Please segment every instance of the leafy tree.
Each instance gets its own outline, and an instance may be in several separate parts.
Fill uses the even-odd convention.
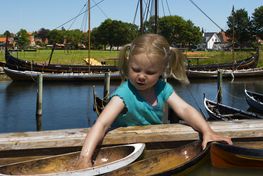
[[[47,37],[48,39],[48,35],[50,31],[49,29],[41,28],[41,29],[37,31],[35,37],[40,38],[43,42]]]
[[[29,36],[28,32],[24,29],[22,29],[17,33],[15,38],[17,42],[17,46],[22,49],[25,49],[29,46],[30,42]]]
[[[80,29],[75,29],[77,30],[64,31],[64,39],[65,39],[67,44],[69,44],[75,48],[78,48],[78,44],[81,43],[81,42],[83,35],[82,31],[78,30]]]
[[[50,44],[59,43],[63,43],[64,41],[64,31],[58,30],[55,29],[55,30],[50,31],[48,34],[49,45]]]
[[[125,23],[120,21],[108,19],[106,19],[100,26],[93,31],[93,37],[96,38],[97,43],[99,43],[105,46],[110,46],[110,48],[111,50],[113,46],[117,46],[117,47],[125,44],[131,42],[131,40],[135,38],[138,33],[138,27],[135,25],[129,23]]]
[[[251,43],[252,45],[254,38],[253,39],[252,27],[251,29],[252,24],[247,12],[245,9],[240,9],[236,11],[235,12],[233,8],[232,13],[228,18],[227,24],[229,29],[226,31],[226,35],[229,37],[237,44],[242,48],[246,46],[251,46]]]
[[[7,29],[4,33],[4,36],[9,37],[11,36],[11,34]]]
[[[186,21],[181,17],[179,16],[164,16],[164,17],[158,19],[158,33],[164,36],[168,40],[171,45],[182,46],[182,47],[189,46],[191,45],[200,43],[200,42],[202,38],[202,34],[199,27],[194,26],[194,25],[190,20]],[[153,26],[151,22],[150,22],[146,25],[147,27],[148,32],[152,32],[154,30]]]
[[[253,27],[255,34],[261,38],[262,40],[263,38],[263,6],[261,6],[255,9],[253,14],[252,15],[252,19]]]

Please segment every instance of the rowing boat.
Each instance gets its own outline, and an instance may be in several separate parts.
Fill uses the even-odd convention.
[[[245,90],[246,100],[250,107],[252,107],[252,108],[257,110],[263,112],[263,94],[258,93],[256,92],[250,91],[246,89]]]
[[[105,73],[55,73],[47,72],[29,71],[25,71],[15,70],[5,67],[4,68],[5,73],[13,80],[16,81],[33,81],[38,79],[39,75],[42,75],[44,81],[95,81],[104,80],[105,78]],[[120,79],[120,75],[119,72],[112,72],[111,75],[111,79],[114,80],[118,80]]]
[[[202,149],[200,141],[194,141],[194,142],[175,148],[163,151],[159,153],[151,153],[143,159],[133,163],[125,167],[119,169],[105,175],[110,176],[120,176],[131,175],[135,176],[158,175],[172,175],[177,174],[186,175],[194,169],[203,163],[207,158],[209,151],[209,146],[204,150]]]
[[[40,159],[31,160],[22,162],[5,165],[0,167],[0,175],[41,175],[50,176],[57,175],[55,176],[74,175],[97,175],[104,174],[125,166],[131,163],[137,159],[142,153],[146,144],[140,143],[135,144],[130,144],[126,145],[114,146],[102,148],[97,151],[95,155],[93,167],[83,169],[75,170],[74,166],[80,154],[80,151],[53,156]]]
[[[209,146],[204,150],[202,150],[201,141],[185,142],[177,143],[176,142],[146,143],[146,146],[141,156],[135,161],[128,165],[121,167],[117,170],[107,170],[107,175],[164,175],[188,173],[200,165],[208,159],[209,150]],[[71,171],[72,167],[67,167],[73,165],[74,159],[79,155],[79,151],[71,152],[74,150],[79,150],[79,148],[71,149],[70,153],[61,154],[53,156],[46,151],[45,155],[50,154],[50,156],[48,157],[41,158],[41,155],[36,156],[37,152],[33,152],[30,160],[29,153],[27,157],[20,157],[20,162],[17,163],[17,160],[13,160],[13,164],[11,157],[9,160],[9,164],[0,167],[0,175],[3,174],[9,175],[14,174],[24,175],[26,174],[37,175],[44,174],[43,172],[50,175],[54,174],[45,172],[58,172],[57,175],[76,175],[77,173],[81,176],[84,171]],[[114,151],[114,152],[118,153],[117,159],[122,157],[125,153],[119,149]],[[93,173],[96,171],[91,172],[85,171],[85,174],[90,173],[93,175],[99,172]],[[112,156],[109,152],[102,152],[105,154]],[[61,172],[68,168],[68,172]],[[37,151],[41,151],[41,149],[37,149]],[[49,152],[53,150],[50,148]],[[22,161],[23,158],[26,161]],[[102,172],[100,169],[100,175]],[[103,159],[106,160],[105,156]],[[35,157],[35,159],[31,159]],[[97,167],[95,166],[93,169]],[[58,152],[59,150],[55,151]]]
[[[252,141],[250,142],[236,142],[232,145],[230,145],[223,143],[219,143],[215,142],[211,144],[210,154],[211,158],[211,162],[214,167],[219,168],[255,168],[262,169],[263,167],[263,141]]]
[[[252,68],[248,69],[242,69],[238,70],[226,69],[221,69],[222,77],[227,78],[233,78],[253,77],[262,77],[263,75],[263,68]],[[186,72],[189,79],[207,78],[217,78],[218,76],[218,70],[197,70],[187,69],[187,71]]]
[[[256,53],[249,57],[242,60],[237,61],[230,63],[213,64],[197,65],[188,65],[187,69],[191,70],[200,71],[215,71],[219,69],[232,70],[236,70],[247,69],[256,68],[257,64],[258,64],[259,56],[259,49],[257,49]]]
[[[237,108],[222,104],[223,103],[218,103],[214,101],[204,98],[204,105],[209,115],[209,120],[231,120],[250,119],[263,119],[263,116],[260,115],[255,113],[242,110]]]

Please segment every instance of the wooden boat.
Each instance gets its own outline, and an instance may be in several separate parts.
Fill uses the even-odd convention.
[[[252,68],[248,69],[232,70],[221,69],[223,70],[221,70],[223,78],[232,78],[249,77],[255,77],[263,76],[263,68]],[[218,74],[218,71],[216,70],[212,71],[200,70],[193,70],[189,69],[188,68],[187,73],[188,78],[194,78],[192,79],[201,78],[217,78]]]
[[[125,166],[131,163],[137,159],[142,153],[146,144],[140,143],[132,144],[117,146],[108,147],[102,148],[97,151],[96,156],[94,160],[94,166],[89,168],[76,170],[75,171],[74,166],[81,152],[76,152],[59,155],[40,159],[27,161],[18,163],[10,164],[0,167],[0,175],[41,175],[50,176],[57,175],[55,176],[64,175],[97,175],[104,174]]]
[[[180,174],[184,175],[199,165],[205,160],[209,150],[209,146],[204,150],[202,149],[200,141],[197,141],[175,148],[164,151],[158,152],[160,153],[152,152],[148,153],[148,157],[145,155],[143,159],[126,166],[110,173],[105,174],[108,175],[121,176],[128,175],[138,176],[153,175],[169,175],[176,174],[180,173]]]
[[[32,71],[48,73],[80,73],[103,72],[110,71],[115,72],[113,71],[118,71],[118,68],[115,66],[103,65],[99,66],[95,66],[89,65],[90,66],[84,65],[72,65],[52,64],[45,64],[35,63],[17,58],[11,55],[9,51],[6,46],[5,53],[5,58],[6,62],[5,66],[9,68],[9,69],[21,71]]]
[[[252,68],[256,68],[258,63],[259,57],[259,51],[257,48],[257,52],[250,57],[249,57],[245,59],[241,60],[231,63],[215,64],[197,65],[188,65],[188,67],[186,67],[190,70],[201,71],[215,71],[219,69],[232,70],[248,69]]]
[[[252,168],[263,169],[263,141],[252,141],[250,142],[236,142],[235,141],[233,145],[230,145],[222,143],[213,143],[212,142],[210,151],[211,161],[212,165],[217,168]]]
[[[112,148],[106,147],[104,151],[100,149],[95,161],[95,166],[91,169],[85,170],[85,174],[95,175],[104,173],[108,173],[105,175],[122,175],[126,174],[131,175],[168,175],[178,173],[185,173],[189,172],[201,164],[208,159],[209,150],[209,146],[204,150],[202,150],[201,143],[200,141],[195,141],[191,142],[183,142],[179,143],[173,142],[151,143],[147,143],[145,149],[140,157],[135,162],[133,157],[133,162],[125,166],[115,163],[120,168],[116,171],[111,168],[105,166],[99,170],[93,170],[99,167],[99,164],[109,164],[100,160],[106,160],[105,157],[100,157],[105,155],[113,158],[114,159],[119,159],[131,151],[130,145],[123,145],[130,147],[121,149],[116,147]],[[0,166],[0,175],[9,175],[13,174],[22,175],[28,174],[35,175],[41,175],[45,173],[45,175],[52,175],[54,171],[58,175],[84,175],[84,170],[75,171],[73,172],[71,167],[74,163],[75,159],[79,154],[79,152],[75,152],[60,154],[56,156],[52,156],[50,152],[56,153],[60,150],[53,151],[53,149],[49,148],[49,152],[45,151],[45,155],[51,155],[48,157],[41,158],[41,153],[35,156],[37,152],[33,152],[30,156],[24,157],[18,157],[20,162],[14,160],[13,161],[9,154],[5,159],[9,159],[9,164]],[[79,148],[70,149],[73,150],[79,150]],[[35,151],[41,151],[44,149],[38,149]],[[113,154],[118,154],[117,156],[113,156]],[[64,171],[68,168],[67,172]],[[108,170],[102,170],[106,168]]]
[[[24,161],[30,159],[30,160],[38,158],[71,152],[75,151],[79,151],[83,143],[83,141],[89,129],[82,129],[72,129],[56,130],[33,132],[27,132],[5,133],[0,134],[0,165],[5,164],[8,159],[8,163],[12,163]],[[199,139],[199,134],[197,132],[187,125],[181,124],[161,124],[163,125],[135,126],[115,129],[107,133],[102,143],[103,146],[108,145],[115,145],[131,143],[145,143],[146,147],[141,157],[144,158],[147,156],[154,156],[158,153],[166,151],[187,144],[192,141]],[[237,122],[235,121],[218,121],[208,122],[217,133],[231,137],[231,138],[240,140],[245,139],[257,139],[262,140],[263,128],[263,121],[258,119],[256,120],[241,120]],[[192,167],[197,166],[202,163],[203,159]],[[183,164],[179,166],[185,165]]]
[[[256,92],[250,91],[246,89],[245,90],[246,100],[250,107],[251,107],[259,111],[263,112],[263,94],[258,93]]]
[[[263,119],[263,116],[250,112],[239,109],[219,103],[213,101],[206,98],[204,98],[204,105],[209,115],[209,120],[231,120],[250,119]]]
[[[48,81],[93,81],[104,80],[105,78],[105,73],[53,73],[45,72],[29,71],[25,71],[15,70],[5,67],[4,66],[4,71],[8,77],[9,76],[12,80],[17,81],[32,81],[37,80],[37,79],[41,73],[43,77],[43,80]],[[111,74],[111,79],[114,80],[121,80],[119,72],[114,72],[112,73]]]

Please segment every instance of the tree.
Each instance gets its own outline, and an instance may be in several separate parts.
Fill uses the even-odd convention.
[[[190,20],[186,21],[181,17],[179,16],[167,16],[163,17],[158,20],[158,24],[159,28],[158,33],[164,36],[168,40],[171,45],[182,46],[182,47],[189,46],[191,45],[200,43],[200,42],[202,38],[202,34],[199,27],[194,26],[194,25]],[[152,29],[149,30],[152,31]]]
[[[48,35],[50,31],[49,29],[42,28],[36,32],[36,36],[35,37],[39,38],[43,41],[42,42],[47,38],[48,38]]]
[[[49,44],[59,43],[63,43],[64,41],[64,33],[66,32],[59,30],[55,30],[57,29],[50,31],[48,34],[48,38]]]
[[[83,36],[82,30],[81,32],[79,29],[74,29],[76,30],[64,31],[64,38],[67,44],[69,44],[75,48],[78,48],[78,44],[80,44]]]
[[[92,33],[94,38],[96,38],[96,42],[101,44],[105,46],[110,46],[110,48],[111,50],[113,46],[117,46],[118,47],[125,44],[130,42],[137,36],[138,32],[138,27],[135,25],[129,23],[125,23],[120,21],[108,19],[107,19],[97,28]]]
[[[11,34],[7,29],[4,33],[4,36],[9,37],[11,36]]]
[[[226,34],[229,37],[234,41],[234,43],[238,45],[242,48],[246,46],[251,46],[251,45],[253,42],[253,34],[251,26],[253,26],[250,24],[252,24],[247,12],[245,9],[240,9],[236,11],[235,12],[233,7],[232,12],[232,13],[228,18],[227,24],[229,29],[227,29]]]
[[[29,35],[25,29],[21,29],[16,35],[16,37],[15,37],[17,42],[17,46],[22,49],[25,49],[29,46],[30,42]]]
[[[262,39],[263,39],[263,6],[259,6],[261,7],[256,8],[253,14],[252,15],[252,22],[255,35],[256,35]]]

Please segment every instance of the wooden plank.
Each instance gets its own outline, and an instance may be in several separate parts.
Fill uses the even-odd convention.
[[[185,141],[194,140],[198,139],[198,133],[190,127],[186,125],[180,124],[166,124],[162,125],[136,126],[134,127],[120,128],[110,131],[105,137],[103,141],[103,145],[120,144],[141,142],[145,143],[154,142],[179,141]],[[84,139],[88,130],[89,129],[67,129],[65,130],[56,130],[36,132],[2,133],[4,134],[0,134],[0,150],[8,150],[25,149],[42,148],[65,147],[81,146]],[[217,132],[224,135],[234,138],[246,138],[263,137],[263,120],[239,120],[237,121],[221,121],[209,122],[212,128]]]

